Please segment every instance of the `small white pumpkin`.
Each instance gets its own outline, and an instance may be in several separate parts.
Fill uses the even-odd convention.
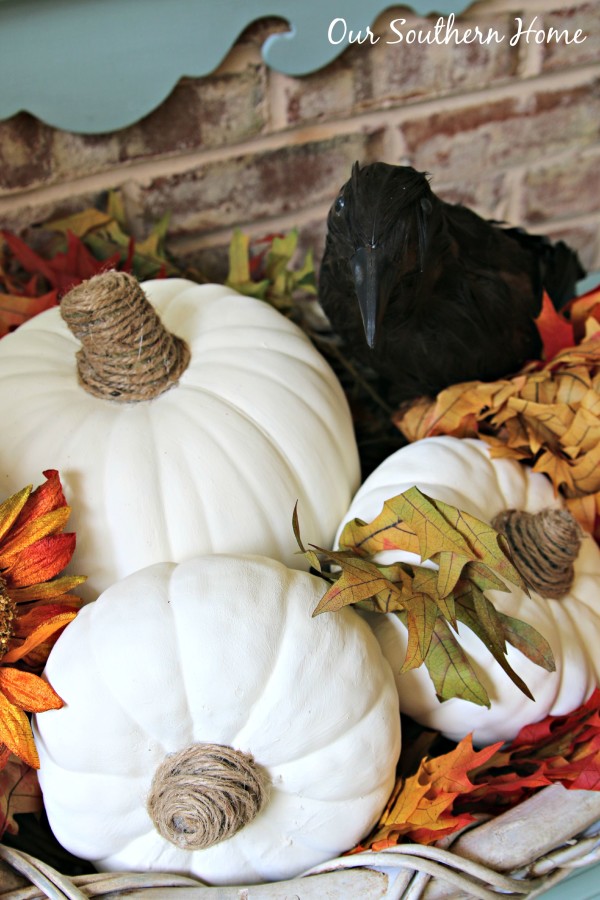
[[[156,870],[187,873],[216,884],[285,879],[350,848],[371,829],[391,793],[400,745],[400,720],[394,678],[370,629],[354,611],[310,617],[323,593],[323,581],[265,558],[212,555],[177,564],[155,564],[108,588],[97,601],[86,605],[61,636],[49,656],[45,675],[66,703],[62,709],[38,715],[34,724],[41,765],[39,777],[52,830],[66,848],[108,870]],[[158,833],[145,806],[156,770],[166,756],[206,742],[250,754],[269,782],[266,802],[255,818],[227,839],[203,849],[183,849],[170,841],[198,845],[206,836],[190,824],[192,812],[179,805],[169,841]]]
[[[438,730],[456,741],[472,731],[476,745],[512,739],[522,727],[550,715],[563,715],[585,701],[600,679],[600,550],[592,538],[584,535],[574,567],[574,580],[566,595],[554,600],[532,590],[530,596],[512,585],[508,592],[488,591],[488,596],[499,611],[529,623],[549,641],[555,658],[556,672],[550,673],[532,662],[509,644],[507,660],[529,688],[535,699],[531,701],[516,687],[485,647],[469,629],[459,623],[459,638],[492,702],[488,709],[458,698],[439,703],[425,666],[402,675],[398,674],[406,653],[406,630],[396,616],[369,614],[368,618],[394,671],[403,712],[425,726]],[[385,501],[415,485],[427,495],[453,505],[490,524],[502,511],[514,509],[536,514],[544,509],[563,507],[548,478],[511,459],[491,459],[488,445],[481,441],[443,436],[424,439],[403,447],[388,458],[364,481],[339,527],[337,541],[346,522],[355,518],[370,522],[379,514]],[[421,562],[414,554],[386,551],[378,556],[379,561]]]
[[[36,316],[0,342],[0,402],[4,434],[0,449],[1,489],[8,495],[49,467],[59,469],[67,494],[76,499],[71,522],[78,536],[77,569],[89,577],[83,593],[90,600],[120,577],[154,562],[185,559],[206,552],[260,553],[299,566],[291,520],[296,499],[304,527],[320,542],[331,543],[338,522],[359,482],[358,453],[346,398],[336,376],[303,332],[268,304],[219,285],[201,285],[182,279],[159,279],[141,285],[167,330],[182,339],[192,355],[186,369],[169,376],[168,367],[183,345],[169,333],[166,349],[151,334],[156,317],[131,276],[111,271],[75,288],[62,300],[61,309],[74,321],[85,347],[76,361],[80,344],[56,308]],[[142,399],[163,374],[178,382],[152,399]],[[119,333],[129,328],[134,344],[133,353]],[[141,379],[141,391],[127,393],[132,378]],[[88,383],[86,389],[78,380],[78,366]],[[108,321],[116,309],[116,325]],[[123,358],[124,375],[117,370]]]

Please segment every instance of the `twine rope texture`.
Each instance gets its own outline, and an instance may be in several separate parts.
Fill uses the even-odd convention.
[[[191,851],[205,849],[232,836],[255,818],[267,800],[268,792],[268,776],[250,755],[224,745],[198,743],[166,757],[155,772],[147,802],[147,810],[158,832],[177,847]]]
[[[507,510],[500,513],[492,522],[494,528],[505,535],[513,553],[515,566],[528,584],[542,596],[553,599],[559,599],[567,594],[572,585],[574,577],[574,563],[578,555],[581,543],[581,530],[573,515],[566,509],[546,509],[536,514],[514,510]]]
[[[166,330],[135,277],[123,272],[109,271],[95,276],[72,289],[61,301],[60,311],[71,332],[81,341],[82,347],[77,354],[79,383],[92,395],[105,399],[132,402],[152,399],[176,384],[189,363],[190,353],[184,341]]]

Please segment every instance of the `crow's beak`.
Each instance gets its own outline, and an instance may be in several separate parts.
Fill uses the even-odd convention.
[[[351,258],[350,263],[367,343],[370,349],[375,349],[381,324],[388,302],[390,289],[389,282],[389,267],[380,247],[367,245],[357,249]]]

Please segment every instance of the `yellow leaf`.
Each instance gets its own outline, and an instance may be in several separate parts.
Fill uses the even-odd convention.
[[[53,220],[44,224],[44,228],[63,233],[71,232],[77,237],[82,238],[90,232],[109,223],[113,217],[110,214],[102,212],[94,208],[88,208],[67,217]]]
[[[553,383],[555,387],[555,402],[558,404],[567,404],[574,407],[582,402],[584,396],[592,391],[592,381],[589,368],[578,366],[577,367],[567,368],[556,373],[554,377]]]
[[[315,609],[313,615],[319,614],[323,612],[335,612],[348,605],[358,603],[380,594],[389,592],[391,599],[395,597],[400,601],[400,606],[395,608],[402,608],[401,597],[401,592],[382,576],[378,568],[373,564],[356,557],[343,559],[343,568],[341,576],[327,591]],[[332,553],[328,554],[337,562],[341,561],[343,555]]]
[[[600,489],[600,443],[598,443],[581,457],[572,463],[571,468],[571,472],[575,491],[579,494],[594,493]]]
[[[393,506],[393,501],[386,501],[381,513],[369,524],[357,519],[352,520],[346,524],[340,537],[339,544],[342,549],[352,548],[360,555],[374,555],[381,551],[395,549],[419,554],[419,541],[414,531],[404,522],[400,519]]]
[[[508,401],[508,405],[514,412],[526,417],[529,425],[534,427],[538,433],[546,435],[561,437],[570,425],[573,418],[573,412],[569,406],[564,404],[537,403],[532,401],[524,400],[519,397],[511,397]]]
[[[563,435],[561,439],[562,445],[566,448],[573,448],[574,452],[568,454],[573,457],[581,453],[586,453],[591,451],[600,444],[600,419],[593,413],[584,408],[580,407],[575,414],[569,428]]]
[[[401,409],[393,415],[392,420],[394,424],[405,436],[410,443],[424,438],[434,433],[432,421],[435,411],[436,403],[428,398],[420,398],[411,403],[409,407]]]
[[[563,485],[568,492],[575,492],[575,488],[571,466],[568,460],[547,450],[543,450],[535,462],[533,466],[534,471],[547,473],[557,492]]]
[[[404,673],[420,666],[425,660],[429,651],[439,610],[433,600],[426,593],[414,594],[406,604],[407,634],[407,648],[404,661],[400,671]]]
[[[251,279],[249,260],[249,237],[240,230],[236,228],[233,233],[229,248],[229,272],[226,280],[226,284],[235,288],[237,285],[250,283]]]
[[[162,247],[167,234],[170,222],[170,213],[167,213],[156,223],[148,236],[142,241],[136,242],[136,253],[161,262],[163,261]]]
[[[584,530],[593,535],[597,515],[600,515],[600,491],[586,495],[580,497],[566,498],[565,502],[567,507]]]
[[[447,520],[444,514],[450,507],[438,501],[433,501],[414,486],[396,497],[386,502],[418,537],[419,551],[422,560],[430,560],[438,553],[442,551],[448,551],[471,557],[470,548],[461,535]]]

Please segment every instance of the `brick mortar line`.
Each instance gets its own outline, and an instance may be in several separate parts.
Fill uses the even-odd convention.
[[[541,92],[584,86],[600,76],[600,64],[590,64],[574,70],[545,73],[535,78],[508,81],[504,84],[463,93],[410,102],[403,106],[359,112],[351,116],[330,122],[316,123],[257,136],[246,141],[224,147],[203,149],[196,152],[131,162],[115,166],[102,172],[77,177],[72,180],[20,190],[0,197],[0,215],[35,203],[39,205],[67,199],[75,193],[94,193],[106,190],[128,181],[144,182],[159,177],[176,176],[190,171],[204,164],[226,161],[248,155],[255,156],[263,152],[283,149],[287,147],[351,135],[361,131],[392,128],[436,114],[518,97],[525,99]]]
[[[170,249],[176,248],[177,253],[187,253],[202,249],[208,249],[228,243],[235,228],[239,228],[251,237],[261,237],[268,232],[278,231],[287,232],[294,228],[301,230],[303,226],[308,225],[318,220],[325,222],[331,204],[327,202],[306,207],[296,212],[266,216],[258,220],[244,221],[200,234],[190,234],[174,235],[167,238]]]
[[[186,254],[222,246],[229,243],[234,228],[239,228],[251,237],[262,237],[266,232],[281,231],[286,232],[294,228],[301,230],[304,225],[309,225],[318,220],[325,222],[330,203],[315,205],[304,209],[297,214],[291,213],[266,217],[248,222],[244,222],[196,235],[174,235],[168,239],[169,249],[177,254]],[[571,216],[557,219],[553,218],[526,227],[532,233],[550,232],[593,225],[597,227],[600,236],[600,226],[597,213],[588,213],[578,216]],[[518,225],[520,221],[507,219],[508,225]]]

